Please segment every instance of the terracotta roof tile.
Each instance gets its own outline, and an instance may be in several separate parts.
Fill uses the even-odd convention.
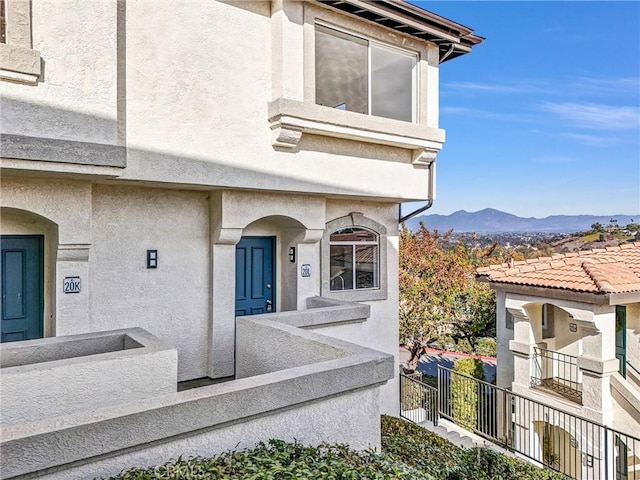
[[[601,293],[620,293],[640,291],[640,241],[616,247],[611,247],[573,253],[561,254],[508,264],[494,265],[477,269],[478,276],[483,277],[492,282],[560,289],[582,292]]]

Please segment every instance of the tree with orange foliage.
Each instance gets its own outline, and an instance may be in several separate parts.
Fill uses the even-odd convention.
[[[436,231],[430,232],[421,223],[418,232],[412,232],[403,225],[400,236],[399,258],[400,292],[399,312],[400,322],[400,343],[405,345],[411,352],[411,357],[405,369],[413,371],[429,343],[446,336],[456,339],[466,338],[472,346],[478,337],[495,330],[495,295],[486,284],[478,283],[475,278],[475,268],[485,261],[481,252],[468,249],[461,240],[453,247],[446,247],[451,231],[441,235]]]

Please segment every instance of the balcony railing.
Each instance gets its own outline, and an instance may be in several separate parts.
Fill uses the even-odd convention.
[[[439,366],[437,388],[429,386],[410,376],[400,374],[401,417],[418,424],[429,422],[437,424],[442,421],[451,422],[519,455],[578,480],[640,480],[640,440],[638,436],[616,430],[489,383]]]
[[[577,357],[538,347],[534,347],[533,365],[530,384],[532,388],[542,388],[556,393],[570,400],[582,404],[582,394],[580,373],[577,364]]]

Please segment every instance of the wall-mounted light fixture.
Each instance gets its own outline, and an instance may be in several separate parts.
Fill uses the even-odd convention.
[[[290,262],[295,263],[296,259],[296,248],[294,247],[290,247],[288,256]]]
[[[153,269],[157,268],[157,264],[158,258],[157,250],[147,250],[147,268],[149,269]]]

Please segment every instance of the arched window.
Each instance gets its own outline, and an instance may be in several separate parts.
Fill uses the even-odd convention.
[[[321,246],[322,256],[322,280],[321,291],[323,296],[348,301],[383,300],[387,298],[387,267],[386,230],[385,226],[359,213],[352,213],[327,223]]]
[[[330,236],[330,291],[379,288],[379,240],[377,234],[364,228],[356,227],[346,227],[333,232]]]

